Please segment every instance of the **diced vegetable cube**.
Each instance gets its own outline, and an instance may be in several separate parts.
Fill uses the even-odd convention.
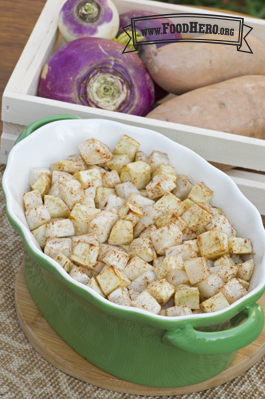
[[[171,192],[182,201],[186,199],[193,186],[193,185],[185,176],[181,175],[177,175],[176,182],[175,180],[176,188]]]
[[[113,158],[112,154],[107,145],[98,140],[94,138],[91,138],[78,145],[77,146],[83,159],[87,165],[100,164],[107,162]]]
[[[223,309],[229,306],[229,304],[227,300],[223,294],[221,293],[217,293],[217,294],[201,303],[200,306],[201,310],[206,313],[215,312]]]
[[[253,251],[251,240],[249,239],[237,237],[231,237],[228,239],[228,243],[229,251],[231,254],[251,254]]]
[[[143,215],[139,221],[134,228],[134,237],[137,238],[143,230],[144,230],[149,226],[154,223],[154,222],[161,214],[161,212],[153,207],[154,206],[146,206],[143,211]]]
[[[35,207],[37,207],[43,204],[42,198],[40,193],[38,190],[34,190],[23,194],[23,198],[25,210]]]
[[[50,195],[44,195],[44,204],[46,205],[51,216],[51,218],[65,218],[69,217],[70,211],[68,207],[63,201],[63,200],[57,197]]]
[[[131,161],[133,161],[140,145],[137,141],[126,135],[124,135],[120,140],[116,146],[113,151],[113,155],[121,155],[125,154],[129,157]]]
[[[196,203],[190,200],[191,199],[186,198],[186,199],[182,201],[186,208],[187,209],[191,208],[191,207]],[[173,189],[172,194],[174,191]]]
[[[119,215],[121,219],[131,221],[134,227],[136,225],[139,220],[143,215],[142,209],[138,207],[129,203],[130,202],[126,202],[118,211],[118,215]]]
[[[150,238],[146,237],[142,237],[140,238],[134,239],[130,245],[129,250],[129,255],[132,256],[138,256],[142,259],[147,262],[150,262],[156,259],[157,257],[153,244]]]
[[[238,278],[238,280],[243,287],[247,290],[249,289],[249,282],[246,281],[242,279]]]
[[[161,255],[165,255],[165,252],[167,248],[180,244],[181,244],[182,240],[182,233],[181,231],[176,224],[172,223],[172,224],[162,227],[151,233],[151,236],[152,242],[157,253]]]
[[[56,184],[54,183],[59,183],[60,176],[61,177],[67,178],[65,179],[67,180],[73,180],[74,178],[72,174],[65,172],[56,170],[52,172],[52,185]]]
[[[161,164],[156,168],[152,174],[152,179],[157,175],[165,175],[169,177],[173,182],[174,183],[175,183],[177,178],[176,175],[175,169],[174,167],[169,165]]]
[[[238,280],[239,279],[234,278],[230,280],[222,287],[221,287],[219,291],[224,295],[229,303],[230,304],[234,303],[236,301],[242,297],[247,294],[247,293],[246,289],[242,286]]]
[[[127,202],[143,209],[148,206],[155,204],[155,201],[151,200],[148,198],[146,198],[139,194],[132,193],[128,195]]]
[[[140,194],[139,190],[136,187],[131,181],[126,181],[128,182],[117,184],[115,187],[116,192],[118,196],[126,200],[131,193]]]
[[[251,278],[254,270],[255,265],[253,259],[249,259],[249,260],[241,264],[238,264],[238,270],[237,277],[241,279],[246,281],[250,281]]]
[[[215,295],[218,291],[224,284],[224,282],[220,276],[216,273],[213,273],[208,276],[205,280],[198,283],[198,287],[201,295],[201,300],[205,301],[204,300],[209,298]]]
[[[94,234],[84,234],[86,235],[81,235],[72,237],[73,248],[78,242],[84,242],[95,245],[99,246],[99,243],[96,235]]]
[[[117,171],[116,170],[112,170],[112,171],[104,173],[102,176],[102,182],[104,187],[111,188],[115,188],[116,185],[121,183],[119,175]]]
[[[161,306],[168,302],[169,299],[174,295],[175,291],[175,287],[169,283],[166,279],[162,279],[158,281],[154,281],[149,284],[146,289],[157,301]]]
[[[181,216],[187,209],[185,205],[176,197],[171,193],[167,193],[154,204],[154,208],[158,210],[163,214],[167,214],[173,211],[176,215]]]
[[[141,161],[137,161],[123,166],[121,170],[120,177],[122,183],[129,181],[130,181],[139,189],[145,188],[146,185],[150,182],[151,178],[151,167],[146,163]]]
[[[215,261],[214,262],[214,266],[234,266],[235,264],[234,260],[231,258],[229,254],[226,254],[220,257]]]
[[[185,243],[185,244],[174,246],[171,247],[166,249],[166,256],[175,256],[180,255],[184,261],[197,257],[197,252],[192,249],[192,245],[190,244]]]
[[[87,284],[89,280],[89,278],[85,272],[81,269],[81,267],[74,266],[69,273],[70,276],[75,280],[82,284]]]
[[[193,250],[197,253],[197,256],[201,256],[197,241],[197,239],[191,239],[193,240],[189,240],[185,241],[185,244],[189,244],[191,245]]]
[[[124,270],[124,269],[127,264],[129,260],[129,255],[114,248],[110,247],[109,247],[102,258],[101,257],[102,262],[103,262],[109,266],[114,266],[119,269]]]
[[[179,269],[171,269],[167,274],[165,277],[167,281],[175,287],[179,286],[181,284],[185,284],[189,283],[188,277],[185,270]]]
[[[139,296],[140,293],[139,292],[132,289],[128,289],[129,295],[131,300],[133,300],[138,296]]]
[[[70,261],[70,259],[63,254],[61,253],[60,253],[53,259],[60,264],[67,273],[69,273],[75,265]]]
[[[42,173],[37,181],[31,187],[32,190],[37,190],[39,191],[42,198],[43,198],[46,193],[47,195],[51,187],[51,177],[46,173]]]
[[[131,302],[131,306],[136,307],[140,309],[145,310],[152,313],[157,314],[160,312],[161,308],[161,307],[156,300],[152,297],[150,293],[145,291],[146,292],[143,292],[139,295]]]
[[[99,273],[96,277],[96,279],[103,293],[107,296],[113,291],[120,287],[127,287],[129,286],[131,282],[127,277],[123,271],[119,269],[114,266],[109,266],[104,270]]]
[[[102,187],[98,187],[97,189],[96,187],[95,203],[96,207],[100,209],[105,205],[105,203],[104,201],[107,197],[111,195],[115,195],[116,193],[115,189],[111,188]]]
[[[145,154],[143,153],[145,152],[139,151],[138,151],[135,156],[135,161],[140,161],[147,162],[147,158]]]
[[[86,284],[87,286],[96,292],[100,295],[104,297],[104,295],[99,285],[94,277],[92,277]]]
[[[182,216],[182,217],[185,221],[190,229],[198,235],[206,231],[206,226],[210,221],[212,217],[208,212],[204,210],[196,204],[193,204]]]
[[[148,193],[149,198],[154,199],[160,198],[161,197],[165,194],[171,191],[176,187],[174,183],[171,178],[166,175],[156,175],[146,187],[146,189]]]
[[[98,209],[94,208],[89,208],[84,205],[77,203],[73,208],[69,216],[69,218],[72,222],[74,226],[76,235],[83,235],[88,233],[88,226],[91,221],[99,214],[102,212]]]
[[[154,267],[137,256],[134,256],[126,266],[125,265],[124,272],[131,281],[135,280],[136,278],[147,271],[154,271]]]
[[[107,241],[109,237],[112,228],[119,218],[118,216],[110,212],[105,211],[101,211],[89,224],[88,231],[89,233],[96,234],[98,239],[99,243],[103,243]]]
[[[114,208],[114,209],[118,209],[124,205],[125,204],[125,200],[119,197],[114,194],[111,194],[102,200],[99,204],[99,208],[106,211],[109,211]]]
[[[167,165],[169,164],[169,159],[167,154],[159,151],[154,151],[148,156],[147,161],[152,168],[152,172],[154,172],[158,166],[162,164]]]
[[[175,306],[165,309],[163,315],[166,316],[170,317],[179,316],[191,315],[193,314],[191,309],[187,306],[179,305],[180,306]],[[160,313],[161,315],[161,312]]]
[[[188,196],[189,199],[195,202],[203,202],[210,203],[211,198],[213,193],[213,191],[209,189],[205,183],[201,182],[202,183],[196,183],[192,188]]]
[[[128,289],[132,289],[138,292],[142,292],[152,281],[156,280],[156,276],[154,272],[155,271],[149,270],[141,274],[136,278],[132,281],[128,288]]]
[[[50,179],[52,176],[52,172],[47,168],[36,167],[31,169],[29,175],[29,186],[31,187],[38,181],[42,174],[46,174]]]
[[[91,170],[86,170],[80,171],[74,174],[75,179],[77,179],[81,184],[84,189],[86,189],[90,187],[101,187],[102,185],[102,176],[99,170],[95,169],[89,169]]]
[[[192,309],[200,309],[199,300],[200,295],[199,293],[199,289],[196,287],[191,287],[183,285],[184,286],[179,286],[176,288],[177,290],[174,297],[175,305],[182,305],[190,307]]]
[[[100,247],[95,245],[84,242],[79,242],[73,247],[73,251],[71,256],[70,259],[79,265],[91,269],[97,262],[97,260],[99,252]]]
[[[184,263],[185,269],[189,280],[192,285],[199,283],[207,278],[209,274],[209,271],[205,258],[201,257],[197,257],[186,261]]]
[[[126,306],[130,306],[131,304],[131,299],[127,288],[125,287],[121,287],[113,291],[112,292],[108,297],[108,300],[119,305]]]
[[[51,218],[50,214],[46,205],[41,205],[36,207],[30,208],[25,211],[25,216],[30,230],[34,230],[40,226],[48,222]]]
[[[46,224],[44,224],[31,231],[36,240],[41,248],[42,250],[45,246],[46,240]]]
[[[88,194],[86,193],[85,197],[80,203],[80,204],[85,206],[89,208],[95,208],[94,196],[92,194]]]
[[[108,168],[112,170],[116,170],[120,175],[123,166],[126,165],[131,162],[130,158],[125,154],[123,155],[114,155],[112,159],[109,161],[107,163]]]
[[[235,265],[233,266],[222,266],[218,269],[217,273],[222,279],[225,283],[232,279],[232,278],[236,277],[238,271],[238,267]]]
[[[151,239],[151,234],[152,232],[157,230],[157,227],[156,229],[155,225],[152,224],[150,225],[143,231],[142,232],[139,237],[139,238],[143,237],[147,237]]]
[[[96,193],[96,188],[94,187],[90,187],[87,189],[85,189],[85,192],[86,196],[92,196],[92,197],[95,201]],[[85,200],[86,199],[82,200],[85,201]]]
[[[86,165],[82,159],[80,155],[79,156],[79,157],[75,159],[73,159],[59,160],[54,166],[53,170],[56,171],[62,171],[64,172],[73,174],[86,169]]]
[[[47,238],[66,237],[73,236],[75,233],[75,231],[73,223],[68,219],[63,219],[61,220],[52,221],[49,223],[47,223],[46,228],[46,236]]]
[[[166,256],[162,261],[162,262],[157,265],[155,269],[155,272],[158,279],[163,279],[171,270],[175,269],[184,270],[184,263],[182,258],[180,257],[182,256]]]
[[[119,220],[112,228],[108,241],[109,244],[114,245],[130,244],[133,240],[133,224],[131,221],[125,220]]]
[[[218,230],[213,230],[206,232],[199,235],[197,239],[197,242],[202,256],[208,259],[213,259],[221,256],[227,253],[228,253],[228,238],[226,234]]]
[[[59,181],[59,185],[60,193],[62,199],[66,204],[70,210],[72,210],[75,204],[84,200],[85,196],[85,192],[82,186],[77,180],[73,180],[67,181],[64,177],[60,177]]]
[[[227,234],[228,238],[231,237],[236,236],[237,232],[236,231],[231,225],[226,217],[227,216],[222,215],[218,214],[220,215],[213,216],[212,220],[210,222],[206,227],[206,230],[210,230],[215,229],[222,231],[222,232]]]
[[[44,253],[52,258],[54,258],[59,254],[61,253],[67,257],[70,258],[72,251],[72,242],[71,238],[49,238],[46,240],[46,244],[44,249]]]

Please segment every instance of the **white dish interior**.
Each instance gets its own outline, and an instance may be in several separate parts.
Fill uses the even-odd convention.
[[[170,164],[176,168],[176,173],[186,175],[193,183],[202,181],[214,191],[210,205],[221,207],[226,214],[231,224],[236,228],[239,237],[251,238],[255,254],[254,258],[256,267],[250,285],[250,293],[239,300],[241,301],[259,291],[265,284],[265,236],[264,229],[260,215],[256,208],[243,195],[232,180],[226,174],[215,168],[194,152],[156,132],[142,128],[122,124],[107,120],[93,119],[91,120],[68,120],[51,123],[42,127],[25,139],[15,145],[9,155],[7,167],[3,179],[3,185],[7,198],[7,205],[9,213],[22,229],[28,242],[36,253],[40,254],[55,266],[65,278],[88,290],[103,301],[107,301],[89,288],[75,281],[64,271],[60,265],[41,251],[35,239],[29,230],[24,213],[22,195],[30,189],[28,182],[29,172],[32,167],[49,167],[49,165],[78,152],[77,144],[93,137],[106,143],[112,151],[120,138],[125,134],[132,137],[140,143],[139,150],[144,151],[147,156],[154,150],[158,150],[167,153],[170,160]],[[134,308],[122,307],[128,310],[143,313],[148,313]],[[198,314],[193,317],[209,317],[210,314]],[[180,318],[192,316],[181,316]],[[230,306],[235,306],[238,302]],[[164,317],[154,315],[154,317]]]

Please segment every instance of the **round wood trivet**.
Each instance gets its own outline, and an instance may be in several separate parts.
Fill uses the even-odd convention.
[[[155,396],[178,395],[205,390],[219,385],[229,381],[243,373],[256,363],[265,353],[265,327],[257,340],[250,345],[238,351],[234,360],[228,368],[214,378],[201,383],[190,386],[174,388],[155,388],[143,386],[124,381],[103,371],[87,361],[78,354],[60,338],[43,317],[33,301],[29,293],[25,282],[23,270],[23,264],[19,269],[16,281],[15,294],[15,301],[17,314],[20,325],[27,338],[35,350],[45,359],[54,366],[69,375],[96,386],[113,391],[138,395]],[[265,293],[259,302],[265,311]]]

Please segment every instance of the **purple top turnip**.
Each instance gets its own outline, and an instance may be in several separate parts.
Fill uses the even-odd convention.
[[[59,18],[59,29],[65,41],[69,42],[76,39],[84,37],[98,37],[112,40],[116,35],[119,27],[119,17],[117,9],[111,0],[67,0],[60,11]]]
[[[154,84],[142,61],[133,53],[122,54],[124,46],[119,43],[110,40],[97,38],[82,38],[68,43],[55,52],[44,67],[41,76],[39,87],[39,96],[47,98],[109,110],[141,116],[145,116],[152,109],[154,102]]]

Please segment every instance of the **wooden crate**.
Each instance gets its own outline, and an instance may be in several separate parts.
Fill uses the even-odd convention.
[[[3,95],[2,109],[3,131],[1,142],[1,162],[5,164],[8,153],[16,138],[27,125],[40,118],[52,115],[65,113],[74,114],[83,118],[100,118],[113,120],[132,125],[152,129],[161,133],[173,140],[190,148],[209,161],[244,168],[252,171],[245,171],[230,169],[226,173],[230,175],[249,200],[254,203],[261,213],[265,215],[265,175],[256,172],[259,171],[265,172],[265,140],[261,140],[214,131],[140,117],[123,114],[37,97],[37,91],[40,73],[45,63],[58,47],[63,43],[57,28],[59,12],[65,0],[47,0],[46,4],[9,81]],[[175,5],[143,0],[113,0],[120,13],[136,9],[142,9],[156,12],[160,14],[181,12],[210,13],[201,9],[192,8]],[[265,43],[265,22],[259,19],[245,18],[244,23],[253,28],[251,34]],[[218,14],[216,11],[211,14]]]

